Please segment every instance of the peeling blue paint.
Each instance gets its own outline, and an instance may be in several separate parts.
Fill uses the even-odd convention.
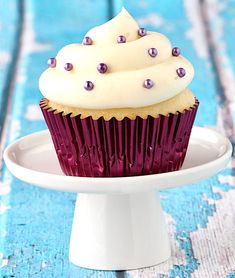
[[[9,263],[0,270],[2,277],[47,277],[98,277],[118,277],[116,272],[106,272],[83,269],[70,264],[68,260],[68,250],[75,198],[75,194],[52,191],[33,187],[19,181],[14,178],[11,183],[12,187],[11,193],[0,197],[5,204],[12,207],[0,217],[0,224],[7,232],[6,236],[0,238],[0,251],[4,256],[0,261],[7,258]],[[105,22],[109,15],[107,1],[90,1],[80,0],[78,4],[76,0],[69,1],[69,6],[66,1],[57,1],[51,10],[51,3],[46,0],[39,1],[27,0],[24,5],[25,12],[31,15],[30,27],[34,33],[34,42],[48,47],[43,48],[39,51],[33,48],[29,50],[21,58],[12,101],[11,123],[9,127],[8,143],[21,136],[46,128],[44,120],[30,121],[24,114],[28,105],[36,105],[39,101],[41,96],[38,90],[37,80],[41,73],[45,69],[47,58],[55,55],[60,48],[68,43],[81,41],[82,37],[90,27]],[[114,5],[113,10],[115,15],[123,5],[137,18],[155,13],[164,20],[164,24],[154,28],[150,23],[143,27],[164,33],[169,37],[173,44],[181,47],[184,56],[194,63],[196,74],[191,87],[201,102],[196,122],[197,125],[215,126],[217,122],[217,112],[220,106],[216,83],[216,75],[210,61],[199,58],[191,40],[185,36],[191,26],[186,16],[183,1],[179,0],[174,1],[174,5],[169,1],[131,1],[112,1]],[[205,181],[191,186],[161,191],[163,209],[175,220],[175,237],[185,254],[186,265],[174,265],[167,275],[159,275],[163,278],[170,277],[188,278],[201,264],[194,255],[189,233],[197,231],[198,227],[207,228],[208,218],[216,214],[216,206],[207,200],[221,200],[221,194],[213,192],[212,187],[219,188],[223,193],[235,189],[231,185],[219,182],[217,175]],[[234,62],[234,45],[230,39],[234,31],[230,24],[225,24],[226,28],[224,39],[227,43],[228,55]],[[226,22],[231,22],[235,7],[232,0],[228,0],[231,8],[221,13]],[[0,8],[0,22],[5,21],[10,26],[16,20]],[[235,169],[226,169],[219,175],[228,176],[235,176]],[[12,38],[9,37],[9,43],[3,49],[1,44],[0,51],[12,51]],[[2,85],[5,77],[0,68],[0,94],[3,90]],[[13,4],[9,9],[17,11],[14,1],[5,1]],[[131,277],[131,272],[122,274],[126,277]],[[235,273],[231,273],[227,278],[235,278]],[[3,180],[7,170],[3,167]],[[59,15],[62,20],[57,20]],[[8,35],[15,31],[11,30]]]
[[[183,55],[188,58],[194,65],[196,72],[193,82],[190,86],[200,100],[200,107],[195,124],[200,125],[212,126],[217,124],[217,113],[219,106],[219,102],[216,80],[216,76],[213,68],[209,61],[198,57],[190,39],[185,38],[185,35],[191,27],[185,15],[183,1],[174,1],[174,6],[169,2],[164,2],[164,4],[159,1],[156,5],[155,1],[146,1],[146,5],[141,6],[137,6],[134,0],[129,1],[122,1],[127,9],[137,17],[147,16],[155,13],[167,22],[174,22],[173,28],[167,30],[166,25],[161,25],[157,28],[150,25],[143,27],[164,33],[168,36],[173,44],[181,47]],[[174,265],[167,275],[169,276],[161,275],[161,277],[191,277],[191,275],[200,265],[199,261],[194,256],[193,249],[190,238],[190,233],[196,231],[199,227],[206,228],[209,216],[213,216],[216,212],[216,208],[214,204],[209,203],[205,198],[205,194],[208,199],[217,200],[222,198],[220,193],[216,193],[212,191],[212,187],[216,187],[223,191],[233,190],[235,188],[227,184],[223,184],[219,182],[216,176],[197,184],[174,189],[166,190],[161,192],[162,200],[162,205],[165,211],[173,217],[176,229],[175,238],[179,243],[181,249],[185,252],[186,260],[186,265]],[[234,175],[234,170],[227,169],[219,175]],[[208,104],[208,100],[213,100]],[[183,25],[180,19],[180,17],[183,21]],[[234,33],[234,29],[230,31]]]

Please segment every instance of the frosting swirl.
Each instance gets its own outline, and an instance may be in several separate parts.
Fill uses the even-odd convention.
[[[73,44],[66,46],[60,50],[48,69],[42,73],[39,82],[39,86],[42,93],[47,99],[60,104],[75,107],[94,109],[129,108],[141,107],[158,103],[173,97],[185,89],[192,80],[194,73],[192,65],[182,56],[176,55],[172,51],[172,47],[169,41],[164,35],[154,32],[149,32],[145,35],[142,28],[138,33],[139,28],[136,22],[124,8],[119,15],[102,25],[95,27],[88,32],[85,37],[88,45],[80,44]]]

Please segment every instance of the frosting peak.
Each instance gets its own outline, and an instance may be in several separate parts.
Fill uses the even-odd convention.
[[[102,45],[107,44],[116,44],[117,42],[117,37],[121,35],[125,36],[127,42],[133,41],[137,39],[138,37],[138,33],[133,31],[134,29],[135,31],[139,28],[137,23],[131,16],[124,7],[123,9],[122,7],[122,11],[115,17],[109,21],[102,25],[93,28],[85,35],[92,38],[93,43],[98,45],[98,44]]]
[[[93,28],[86,34],[83,44],[73,44],[66,46],[60,50],[56,58],[49,59],[49,68],[41,75],[39,83],[40,89],[43,95],[50,100],[56,103],[75,107],[96,109],[141,107],[151,105],[168,99],[173,97],[185,89],[192,80],[194,73],[192,65],[184,58],[180,54],[179,48],[172,48],[170,42],[164,35],[154,32],[147,32],[144,28],[140,28],[136,22],[126,10],[124,8],[116,17],[104,24]]]

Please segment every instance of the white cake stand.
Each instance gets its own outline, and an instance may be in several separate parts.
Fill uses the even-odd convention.
[[[159,197],[159,190],[197,182],[215,174],[226,166],[231,156],[232,146],[228,139],[212,130],[194,126],[192,133],[186,158],[182,169],[178,171],[160,174],[128,177],[106,178],[90,178],[65,176],[60,169],[48,130],[40,132],[21,138],[6,148],[4,155],[5,162],[11,172],[18,178],[26,182],[46,188],[80,193],[77,198],[71,236],[69,257],[71,262],[81,267],[106,270],[125,270],[146,267],[161,263],[170,257],[170,248]]]

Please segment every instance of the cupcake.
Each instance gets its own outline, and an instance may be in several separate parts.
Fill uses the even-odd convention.
[[[61,168],[66,175],[93,177],[104,177],[127,176],[153,174],[177,170],[181,167],[185,157],[191,131],[199,102],[188,88],[194,74],[193,66],[181,56],[179,47],[172,47],[168,39],[162,34],[155,32],[150,32],[140,27],[124,8],[116,17],[104,24],[93,28],[85,35],[82,44],[77,43],[68,45],[61,49],[55,58],[49,58],[48,63],[49,67],[42,73],[39,83],[40,90],[44,97],[40,102],[40,106],[51,135]]]

